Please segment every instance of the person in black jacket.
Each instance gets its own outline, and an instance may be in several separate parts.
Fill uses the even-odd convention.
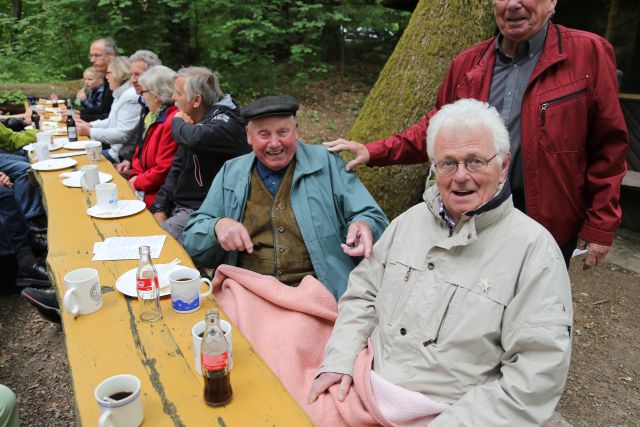
[[[173,98],[179,110],[172,122],[172,136],[179,147],[174,159],[170,172],[158,193],[154,204],[150,209],[159,224],[182,244],[182,234],[192,212],[200,207],[206,196],[213,180],[225,161],[250,152],[250,148],[246,139],[245,124],[238,107],[230,96],[222,93],[217,76],[209,69],[202,67],[188,67],[178,71],[175,81]]]

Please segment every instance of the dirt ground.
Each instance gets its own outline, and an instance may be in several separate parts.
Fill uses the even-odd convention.
[[[570,374],[566,390],[557,410],[569,422],[577,426],[603,426],[640,425],[640,292],[640,274],[609,263],[589,271],[582,271],[580,260],[575,259],[570,270],[574,299],[574,347]],[[73,395],[62,327],[42,319],[22,298],[14,294],[0,296],[0,382],[12,388],[18,396],[21,423],[25,426],[76,426]],[[299,118],[303,140],[315,143],[346,135],[368,91],[365,85],[344,86],[338,91],[322,87],[312,88],[304,95]],[[637,254],[640,249],[640,239],[617,240],[615,245],[625,245],[628,252]],[[616,261],[624,267],[625,262]]]

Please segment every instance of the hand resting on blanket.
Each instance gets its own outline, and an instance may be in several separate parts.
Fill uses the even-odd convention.
[[[334,384],[340,383],[340,387],[338,393],[338,400],[343,403],[351,387],[353,380],[352,376],[349,375],[331,372],[324,372],[317,377],[313,382],[307,399],[309,404],[315,402],[320,394],[326,391]]]

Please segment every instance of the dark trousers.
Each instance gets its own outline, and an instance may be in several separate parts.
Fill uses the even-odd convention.
[[[569,241],[559,246],[567,268],[568,269],[573,252],[576,248],[578,239],[578,236],[576,236]],[[519,210],[526,214],[526,208],[524,192],[523,190],[513,190],[512,195],[514,206]]]
[[[31,251],[30,246],[30,236],[27,223],[21,210],[15,199],[13,190],[0,186],[0,256],[5,256],[22,253],[26,251]]]

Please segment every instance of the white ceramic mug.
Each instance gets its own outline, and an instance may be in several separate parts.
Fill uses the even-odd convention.
[[[95,190],[95,186],[100,183],[99,178],[99,170],[97,165],[86,165],[81,167],[81,182],[82,188],[88,191],[92,191]]]
[[[91,268],[82,268],[69,272],[64,276],[64,280],[67,290],[64,295],[64,307],[67,312],[73,315],[93,313],[101,308],[103,303],[99,280],[98,271]]]
[[[35,157],[37,161],[41,161],[46,160],[51,158],[50,156],[49,143],[45,141],[40,141],[32,144],[33,149]]]
[[[93,142],[88,142],[85,146],[88,159],[95,162],[99,161],[102,151],[102,146],[101,142],[97,141],[91,141]]]
[[[103,212],[108,212],[115,211],[118,206],[118,192],[116,184],[112,183],[99,183],[95,185],[96,200],[98,209]]]
[[[184,267],[180,267],[172,271],[169,275],[169,279],[171,294],[172,309],[179,313],[190,313],[198,310],[201,305],[201,299],[212,293],[212,285],[209,279],[201,277],[199,271],[195,269]],[[208,289],[204,292],[200,292],[202,281],[208,285]]]
[[[194,354],[194,368],[196,372],[201,375],[201,347],[203,339],[202,335],[205,333],[205,321],[200,321],[193,326],[192,331],[192,343]],[[220,319],[220,326],[228,343],[229,353],[229,370],[233,369],[232,331],[231,324],[225,320]]]
[[[110,377],[101,382],[96,388],[94,394],[96,400],[100,408],[100,417],[98,423],[99,427],[138,427],[142,422],[144,417],[140,394],[141,384],[139,379],[133,375],[125,374]]]

